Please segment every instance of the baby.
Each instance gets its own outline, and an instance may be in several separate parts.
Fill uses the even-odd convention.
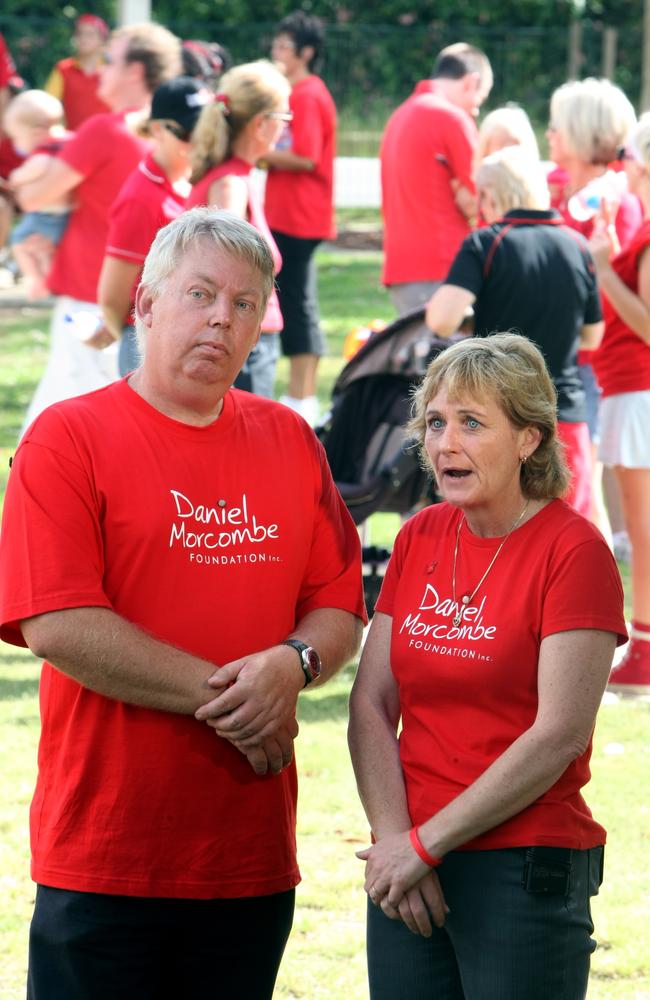
[[[28,90],[17,95],[10,103],[5,114],[4,127],[17,152],[26,156],[25,162],[11,172],[6,185],[15,194],[23,186],[41,177],[47,170],[51,162],[71,135],[62,128],[63,110],[61,103],[48,93],[38,90]],[[46,279],[55,249],[61,239],[67,223],[71,206],[69,200],[61,198],[40,211],[26,212],[12,234],[10,242],[13,255],[26,280],[28,298],[35,299],[47,296]]]

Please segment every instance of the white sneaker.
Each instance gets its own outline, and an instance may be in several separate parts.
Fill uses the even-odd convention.
[[[287,406],[299,414],[312,426],[317,423],[319,416],[319,406],[317,396],[311,396],[303,399],[299,399],[285,395],[280,397],[279,402]]]

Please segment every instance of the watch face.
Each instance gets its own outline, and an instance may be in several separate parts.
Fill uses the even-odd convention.
[[[321,666],[319,657],[315,650],[311,647],[307,647],[304,651],[304,659],[311,674],[314,679],[320,676]]]

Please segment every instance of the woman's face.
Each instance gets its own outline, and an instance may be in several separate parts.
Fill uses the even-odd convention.
[[[288,104],[288,98],[279,102],[268,112],[264,112],[257,116],[258,126],[257,134],[260,142],[261,156],[275,148],[285,128],[290,124],[292,117]]]
[[[561,129],[551,121],[546,131],[546,136],[549,148],[549,157],[557,166],[563,166],[566,162],[570,155],[564,135]]]
[[[468,513],[490,514],[509,509],[510,504],[522,498],[520,483],[520,469],[522,458],[531,454],[540,441],[540,432],[531,427],[520,430],[511,423],[494,396],[450,398],[443,384],[427,405],[425,413],[426,421],[425,447],[443,498]]]

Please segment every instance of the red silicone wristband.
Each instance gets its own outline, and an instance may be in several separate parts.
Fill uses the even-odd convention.
[[[431,856],[425,848],[421,841],[416,827],[414,826],[409,832],[409,836],[411,844],[418,855],[425,864],[432,868],[436,867],[441,864],[443,859]]]

